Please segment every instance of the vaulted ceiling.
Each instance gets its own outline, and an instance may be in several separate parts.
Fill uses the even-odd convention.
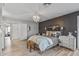
[[[5,3],[3,6],[2,15],[5,17],[13,18],[19,20],[24,20],[33,21],[32,18],[33,15],[39,15],[40,17],[40,22],[43,21],[53,18],[67,14],[77,11],[79,11],[79,4],[77,3],[53,3],[47,6],[45,5],[42,4],[44,3]]]

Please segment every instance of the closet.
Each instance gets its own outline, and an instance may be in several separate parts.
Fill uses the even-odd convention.
[[[12,24],[12,30],[11,28],[12,32],[12,39],[24,40],[27,39],[27,24]]]

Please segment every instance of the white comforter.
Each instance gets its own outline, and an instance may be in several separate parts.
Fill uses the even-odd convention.
[[[51,39],[47,37],[36,35],[32,36],[28,39],[31,40],[37,44],[38,44],[39,48],[41,51],[45,51],[50,45],[53,45],[53,43]]]

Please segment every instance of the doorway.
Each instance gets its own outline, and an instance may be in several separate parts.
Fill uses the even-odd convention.
[[[5,40],[5,48],[7,48],[11,47],[11,25],[9,24],[5,24],[5,34],[4,32],[5,36],[4,38]]]

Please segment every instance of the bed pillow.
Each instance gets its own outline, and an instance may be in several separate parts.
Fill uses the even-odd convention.
[[[46,36],[51,37],[52,36],[52,32],[50,31],[46,31]]]

